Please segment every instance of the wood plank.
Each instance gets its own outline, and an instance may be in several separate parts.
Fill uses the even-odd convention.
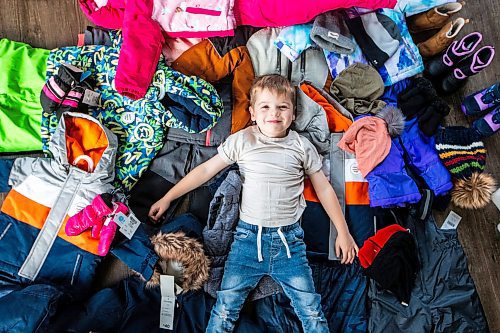
[[[80,11],[76,0],[0,0],[0,37],[28,43],[35,47],[52,48],[76,44],[77,34],[82,32],[89,23]],[[436,219],[440,225],[451,208],[463,217],[458,229],[460,239],[468,258],[471,274],[476,284],[490,328],[491,332],[500,332],[500,290],[498,286],[500,279],[500,233],[496,231],[496,224],[500,222],[500,213],[492,203],[484,209],[476,211],[467,211],[452,206],[445,212],[435,212]],[[500,48],[500,25],[497,20],[500,15],[500,1],[496,0],[469,1],[458,16],[471,19],[471,23],[466,26],[460,34],[459,38],[472,31],[480,31],[483,35],[482,45],[493,45]],[[446,99],[452,108],[452,112],[446,119],[446,125],[470,125],[474,119],[463,115],[460,110],[460,104],[464,96],[490,85],[500,80],[500,56],[497,56],[492,65],[486,70],[471,78],[464,88]],[[487,171],[500,181],[500,135],[496,135],[484,141],[488,150],[487,163]],[[5,196],[0,193],[0,204]]]

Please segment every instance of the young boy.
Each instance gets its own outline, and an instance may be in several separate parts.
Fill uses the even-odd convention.
[[[223,278],[206,332],[232,332],[246,297],[264,275],[269,275],[282,286],[303,325],[304,332],[328,332],[328,326],[321,309],[320,296],[315,291],[311,270],[308,264],[302,229],[298,222],[305,207],[305,200],[302,193],[304,188],[304,174],[308,175],[319,199],[338,231],[335,247],[337,256],[342,258],[341,263],[352,263],[359,250],[349,232],[336,195],[322,171],[321,158],[312,144],[289,128],[295,118],[294,111],[295,90],[287,79],[279,75],[265,75],[255,80],[250,93],[250,117],[256,124],[232,135],[217,149],[219,154],[192,170],[161,199],[150,208],[149,216],[154,220],[158,220],[173,200],[202,185],[230,164],[238,163],[242,179],[242,195],[240,205],[240,220],[236,229],[232,246],[226,262]]]

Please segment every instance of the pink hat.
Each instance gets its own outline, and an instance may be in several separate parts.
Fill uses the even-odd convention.
[[[364,177],[386,158],[391,148],[391,138],[388,131],[386,122],[381,118],[370,116],[366,116],[354,122],[343,135],[342,139],[338,142],[337,146],[347,152],[355,154],[359,169],[363,177]]]

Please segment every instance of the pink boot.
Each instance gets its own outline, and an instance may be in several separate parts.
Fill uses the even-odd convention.
[[[112,195],[105,192],[104,194],[96,196],[89,205],[73,216],[69,218],[65,227],[65,231],[68,236],[75,236],[80,234],[86,230],[92,227],[91,234],[92,238],[98,238],[100,229],[101,229],[105,217],[113,212]]]
[[[116,231],[118,227],[114,220],[114,214],[121,212],[126,215],[129,211],[127,207],[122,202],[114,203],[113,216],[110,217],[109,221],[105,221],[102,225],[102,229],[100,231],[100,240],[98,246],[98,254],[101,256],[105,256],[109,252],[110,246],[114,238]]]

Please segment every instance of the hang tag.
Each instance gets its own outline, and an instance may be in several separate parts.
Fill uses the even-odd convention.
[[[172,330],[173,328],[174,311],[175,305],[174,282],[174,277],[169,275],[160,275],[161,302],[160,315],[160,328]]]
[[[446,219],[441,227],[441,229],[445,230],[448,229],[456,229],[458,225],[462,218],[462,217],[453,211],[450,211],[450,212]]]
[[[116,224],[120,227],[124,226],[127,221],[128,221],[128,217],[124,214],[120,212],[114,215],[114,219],[113,219]]]
[[[98,103],[100,95],[100,93],[95,92],[89,89],[86,89],[84,95],[82,102],[88,105],[92,106],[96,106],[100,105]]]
[[[493,202],[500,211],[500,188],[499,188],[492,194],[492,198],[491,196]]]
[[[120,228],[119,231],[129,239],[131,239],[140,225],[140,221],[136,218],[134,214],[132,213],[131,212],[129,216],[127,216],[120,212],[120,213],[115,214],[114,220]]]

